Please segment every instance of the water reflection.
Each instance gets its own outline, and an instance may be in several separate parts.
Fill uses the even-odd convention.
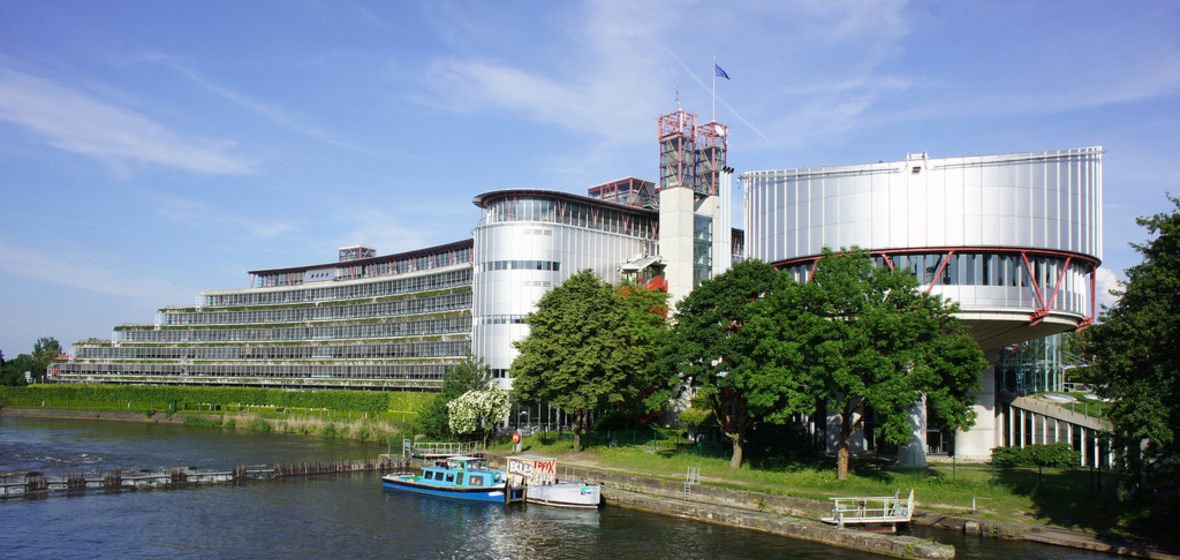
[[[253,482],[243,486],[208,486],[177,490],[143,490],[0,501],[5,530],[0,532],[0,557],[13,560],[55,558],[268,559],[282,557],[382,559],[543,559],[598,560],[672,558],[679,560],[780,559],[858,560],[881,557],[791,539],[608,507],[590,511],[461,502],[382,489],[378,472]],[[384,446],[270,434],[238,434],[198,427],[0,418],[0,471],[37,470],[56,463],[101,469],[191,465],[214,467],[241,464],[370,458],[385,450]],[[957,545],[959,558],[1093,559],[1106,556],[1021,542],[1011,543],[919,528],[918,533]]]

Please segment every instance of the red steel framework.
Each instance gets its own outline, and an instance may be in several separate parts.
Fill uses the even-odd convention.
[[[1089,313],[1078,325],[1077,330],[1082,330],[1094,323],[1096,310],[1096,271],[1100,263],[1092,258],[1061,251],[996,248],[967,247],[929,248],[880,250],[868,251],[871,256],[881,257],[891,271],[895,270],[893,256],[913,254],[943,254],[933,280],[926,290],[928,294],[933,287],[941,283],[942,275],[952,255],[956,253],[973,253],[1019,255],[1024,265],[1023,270],[1030,281],[1032,291],[1037,303],[1029,318],[1029,326],[1035,326],[1049,316],[1064,279],[1072,262],[1077,261],[1088,268],[1088,275],[1090,282],[1090,302]],[[1030,255],[1034,257],[1049,257],[1065,258],[1065,262],[1053,288],[1052,292],[1047,298],[1035,275],[1029,259]],[[804,263],[811,262],[811,268],[806,279],[810,281],[813,276],[818,262],[822,257],[804,257],[775,263],[775,267],[780,269]]]
[[[695,141],[697,156],[695,191],[701,194],[712,196],[716,196],[719,191],[720,172],[727,166],[727,141],[728,127],[715,122],[710,122],[697,128]]]
[[[660,149],[660,173],[659,190],[678,187],[694,188],[694,176],[696,160],[695,137],[697,116],[681,109],[658,118]]]
[[[728,127],[714,121],[698,126],[698,116],[679,109],[658,118],[660,149],[660,179],[658,190],[677,187],[686,187],[703,196],[717,196],[721,171],[727,166],[727,141]]]

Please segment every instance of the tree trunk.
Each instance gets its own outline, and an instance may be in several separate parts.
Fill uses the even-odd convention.
[[[743,461],[743,449],[741,439],[734,437],[736,438],[731,438],[733,443],[733,453],[730,465],[730,470],[739,470]]]
[[[573,432],[574,434],[574,453],[580,453],[581,447],[581,432],[583,424],[583,417],[584,411],[578,411],[574,416]]]
[[[850,441],[852,429],[852,424],[851,413],[846,413],[841,415],[841,424],[839,438],[837,444],[837,478],[840,482],[846,480],[848,475],[850,458]]]

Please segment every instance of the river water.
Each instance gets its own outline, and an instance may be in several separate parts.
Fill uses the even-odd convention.
[[[589,511],[468,503],[382,490],[377,472],[252,482],[243,486],[204,486],[178,490],[145,490],[0,500],[0,558],[9,559],[250,559],[254,558],[443,559],[675,559],[679,560],[776,559],[858,560],[882,557],[748,531],[708,525],[610,507]],[[239,432],[194,426],[0,417],[0,473],[40,470],[52,473],[185,466],[222,469],[244,464],[374,458],[385,446],[319,438]],[[1110,556],[1028,543],[972,538],[944,531],[926,530],[918,535],[956,545],[958,559],[1096,559]]]

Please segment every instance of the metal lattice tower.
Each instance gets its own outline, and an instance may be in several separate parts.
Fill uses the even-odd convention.
[[[718,187],[721,170],[727,166],[727,139],[728,127],[716,122],[711,122],[699,127],[696,132],[696,161],[694,190],[701,195],[714,196],[718,195]]]
[[[727,165],[727,142],[728,126],[712,122],[697,126],[698,116],[679,109],[659,118],[660,160],[660,175],[659,190],[678,187],[688,187],[701,197],[718,195],[718,187],[721,172]]]
[[[660,159],[660,171],[659,190],[680,187],[695,188],[696,149],[695,136],[697,116],[680,109],[672,113],[659,117]]]

